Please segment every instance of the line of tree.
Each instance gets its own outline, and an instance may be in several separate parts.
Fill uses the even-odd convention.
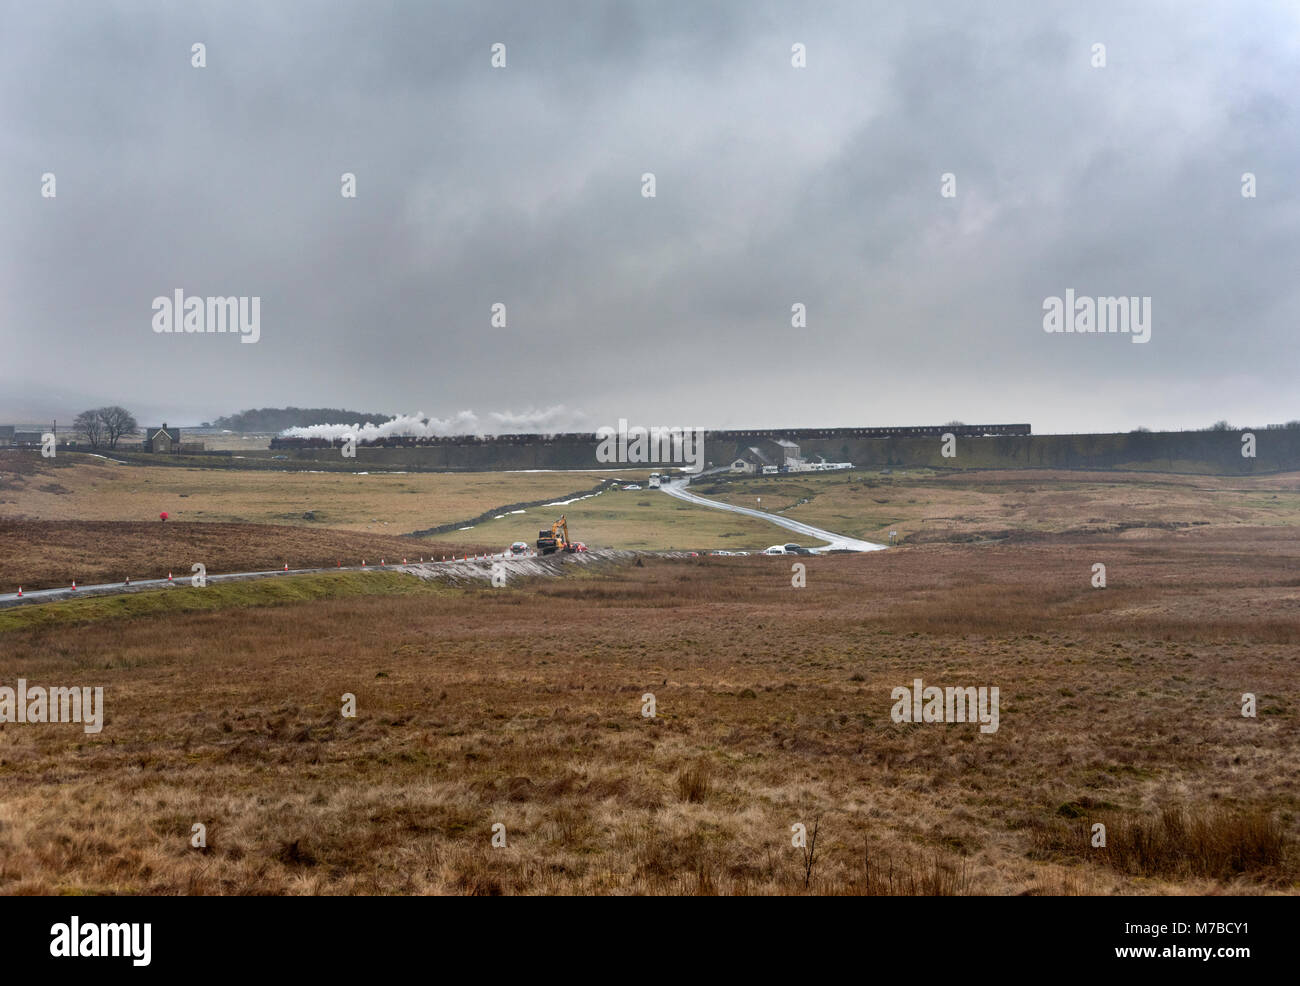
[[[319,424],[355,423],[366,424],[381,424],[392,419],[393,414],[365,413],[336,408],[308,408],[286,407],[273,408],[248,409],[232,415],[216,418],[214,426],[238,432],[278,432],[290,427],[303,427]]]
[[[74,429],[85,438],[91,448],[106,447],[114,450],[122,436],[132,434],[138,430],[138,423],[132,414],[121,406],[109,406],[81,412],[74,420]]]
[[[1235,426],[1225,419],[1205,427],[1179,430],[1183,432],[1230,432],[1248,430],[1265,430],[1269,431],[1282,430],[1300,430],[1300,420],[1293,420],[1282,423],[1266,424],[1262,428],[1251,426]],[[1130,434],[1150,434],[1153,430],[1145,426],[1139,426],[1131,429]]]
[[[1242,427],[1232,425],[1226,420],[1219,420],[1204,430],[1222,432],[1246,430]],[[1262,430],[1291,430],[1300,429],[1300,420],[1294,420],[1279,424],[1266,424]]]

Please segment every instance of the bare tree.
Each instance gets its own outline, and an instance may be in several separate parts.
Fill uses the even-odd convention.
[[[85,437],[91,448],[99,448],[104,438],[104,427],[98,410],[88,410],[79,414],[74,421],[74,430]]]
[[[137,421],[126,409],[119,406],[112,406],[99,409],[97,413],[103,426],[104,436],[107,440],[109,449],[115,449],[120,438],[125,435],[133,433],[138,429]]]

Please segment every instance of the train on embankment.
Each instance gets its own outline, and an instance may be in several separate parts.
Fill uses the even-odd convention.
[[[1012,424],[967,425],[959,424],[920,426],[788,429],[704,430],[708,442],[751,442],[756,440],[823,441],[939,436],[950,433],[957,437],[1029,436],[1032,427],[1027,423]],[[372,448],[412,448],[458,446],[533,446],[595,442],[594,432],[569,433],[431,436],[388,436],[371,439],[356,439],[356,446]],[[272,450],[339,448],[345,443],[341,439],[287,437],[276,436],[269,444]]]
[[[704,469],[727,469],[745,458],[782,463],[794,456],[806,463],[851,463],[857,469],[930,468],[944,470],[1013,469],[1119,470],[1196,474],[1247,475],[1300,470],[1300,428],[1277,425],[1252,430],[1070,434],[1033,434],[1028,423],[840,428],[750,429],[704,431]],[[466,435],[425,437],[393,436],[359,441],[349,450],[341,440],[276,437],[265,456],[289,461],[287,468],[346,468],[419,471],[600,470],[633,464],[607,461],[598,456],[600,440],[594,432],[547,434]],[[645,461],[647,467],[683,464],[654,459]]]

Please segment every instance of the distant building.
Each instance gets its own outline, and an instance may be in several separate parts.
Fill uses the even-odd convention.
[[[731,463],[730,471],[734,473],[753,473],[763,471],[765,467],[771,467],[771,471],[775,471],[776,464],[770,456],[763,450],[757,447],[748,447]]]
[[[792,441],[782,438],[768,440],[770,445],[775,446],[776,452],[775,456],[778,460],[776,464],[788,466],[801,462],[799,445]]]
[[[760,446],[746,448],[730,464],[730,472],[737,474],[763,474],[830,471],[853,469],[852,462],[829,462],[819,456],[820,461],[810,462],[801,458],[799,446],[794,442],[784,439],[764,439]]]
[[[33,447],[42,445],[42,432],[18,431],[14,431],[12,445],[27,447]]]
[[[5,446],[9,446],[13,444],[15,439],[15,426],[0,426],[0,447]]]
[[[756,471],[756,465],[748,459],[741,457],[733,461],[730,466],[730,472],[740,474],[750,474]]]
[[[142,444],[142,451],[165,454],[170,453],[179,453],[181,449],[181,437],[179,428],[169,428],[165,422],[160,428],[146,430],[146,438]]]

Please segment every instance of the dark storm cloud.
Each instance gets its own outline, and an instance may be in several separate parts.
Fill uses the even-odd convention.
[[[0,416],[73,412],[107,400],[180,421],[266,404],[337,405],[438,415],[567,406],[575,428],[628,418],[688,425],[797,425],[1029,420],[1042,431],[1296,418],[1296,94],[1300,20],[1286,5],[1103,4],[472,4],[222,5],[10,5],[0,41]],[[1155,315],[1151,342],[1044,334],[1042,301],[1069,288],[1086,295],[1151,295]],[[180,287],[193,294],[261,296],[262,339],[154,334],[150,302]],[[1259,198],[1240,197],[1241,172],[1258,175]],[[507,44],[508,68],[489,68],[489,46]],[[508,329],[489,328],[489,308],[508,305]],[[792,303],[808,305],[808,329],[790,328]],[[339,196],[341,173],[357,174],[358,198]],[[58,198],[40,198],[40,175],[56,173]],[[808,68],[790,67],[792,43],[808,45]],[[192,43],[206,43],[208,68],[190,67]],[[640,197],[641,173],[657,175],[657,198]],[[1107,67],[1089,66],[1092,43],[1107,44]],[[957,198],[939,196],[942,173],[956,174]]]

